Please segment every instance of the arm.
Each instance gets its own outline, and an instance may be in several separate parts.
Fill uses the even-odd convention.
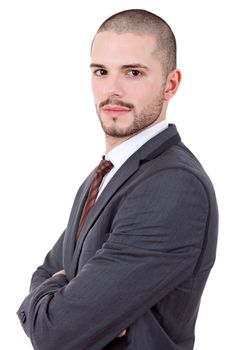
[[[201,251],[209,208],[209,204],[204,187],[195,176],[182,170],[167,170],[153,176],[145,181],[125,198],[112,223],[112,231],[107,242],[103,246],[74,279],[68,283],[62,275],[52,277],[46,281],[26,298],[19,311],[25,313],[24,328],[31,339],[35,349],[42,350],[71,350],[75,349],[84,350],[96,350],[101,349],[117,336],[122,330],[127,328],[173,289],[193,273]]]
[[[30,288],[30,291],[32,291],[48,279],[56,272],[63,269],[62,260],[63,262],[62,255],[62,248],[65,231],[64,231],[54,246],[47,255],[44,261],[43,265],[39,266],[32,276]]]

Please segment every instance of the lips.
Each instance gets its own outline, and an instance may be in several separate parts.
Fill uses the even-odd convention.
[[[102,110],[103,110],[104,114],[109,117],[112,118],[122,117],[126,116],[127,113],[131,111],[131,108],[123,106],[115,105],[105,105]]]
[[[131,110],[131,109],[126,107],[115,105],[107,105],[103,107],[103,110],[107,112],[127,112]]]

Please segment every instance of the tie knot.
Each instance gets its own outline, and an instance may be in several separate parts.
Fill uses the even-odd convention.
[[[102,174],[100,175],[105,176],[113,167],[113,163],[112,165],[111,161],[108,161],[104,159],[103,158],[97,167],[96,170],[97,175],[98,174]]]

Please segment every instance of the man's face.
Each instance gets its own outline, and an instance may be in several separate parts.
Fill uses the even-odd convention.
[[[156,46],[155,40],[152,36],[146,35],[139,36],[131,33],[118,34],[114,32],[105,31],[97,34],[93,43],[91,55],[92,83],[92,88],[97,112],[103,129],[106,135],[114,137],[126,137],[135,134],[141,130],[158,121],[164,119],[164,91],[166,81],[162,73],[162,68],[161,64],[154,53]]]

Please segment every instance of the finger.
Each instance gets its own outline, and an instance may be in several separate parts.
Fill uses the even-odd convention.
[[[60,274],[65,275],[65,270],[61,270],[53,274],[53,277],[59,275]]]
[[[126,334],[126,330],[123,330],[118,336],[118,337],[122,337]]]

